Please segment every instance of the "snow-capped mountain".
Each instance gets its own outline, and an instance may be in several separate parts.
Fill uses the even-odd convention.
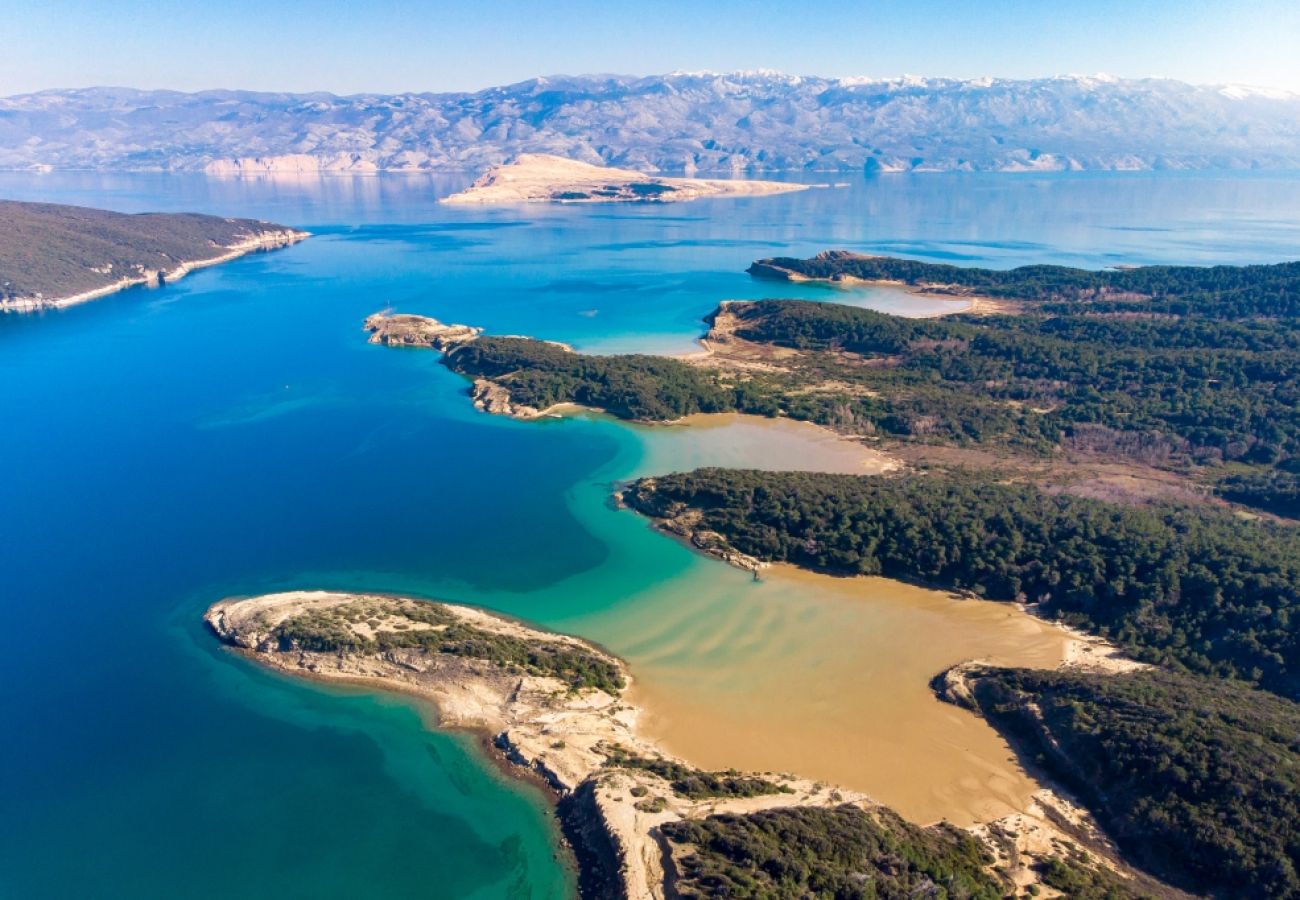
[[[0,99],[0,169],[186,170],[225,173],[276,171],[479,170],[527,151],[665,172],[835,170],[900,171],[1203,168],[1300,168],[1300,95],[1236,86],[1195,86],[1171,80],[1065,76],[1040,80],[900,78],[896,79],[834,79],[757,73],[684,73],[647,77],[593,76],[543,78],[472,93],[337,96],[236,91],[177,92],[106,88],[46,91]]]

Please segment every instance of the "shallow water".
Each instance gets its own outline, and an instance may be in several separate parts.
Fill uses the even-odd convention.
[[[1006,266],[1021,263],[1260,262],[1289,258],[1300,243],[1300,179],[1276,176],[907,177],[860,182],[847,189],[683,206],[445,210],[433,202],[458,180],[419,178],[219,181],[187,176],[0,175],[0,196],[136,209],[190,209],[259,216],[309,228],[318,236],[296,247],[201,271],[160,291],[134,290],[58,314],[0,320],[0,505],[7,537],[0,545],[0,724],[0,896],[561,897],[572,890],[543,797],[499,775],[464,737],[429,731],[407,702],[286,682],[216,650],[197,617],[216,598],[294,587],[363,588],[474,602],[599,640],[628,657],[669,744],[721,763],[731,743],[761,767],[818,766],[916,814],[983,815],[1024,792],[982,725],[922,698],[918,677],[956,654],[1004,652],[1026,623],[892,585],[813,585],[774,577],[761,584],[681,546],[609,503],[613,482],[638,472],[744,459],[756,447],[788,461],[804,456],[799,440],[745,428],[724,440],[651,434],[593,417],[520,424],[475,414],[460,383],[428,354],[367,346],[360,320],[382,306],[573,343],[582,349],[688,351],[717,300],[775,295],[844,300],[830,288],[752,282],[742,271],[758,255],[801,255],[832,247]],[[810,755],[829,729],[846,737],[820,763]],[[1032,635],[1025,652],[1051,655],[1054,638]],[[909,740],[894,747],[877,740],[866,721]],[[770,740],[774,723],[792,736],[789,745]]]
[[[1051,667],[1061,662],[1065,637],[1059,631],[1003,604],[967,601],[881,579],[839,579],[783,569],[765,571],[761,583],[750,583],[748,574],[703,572],[650,597],[606,628],[614,633],[639,635],[626,651],[640,677],[634,697],[651,711],[646,726],[672,750],[706,767],[789,772],[862,791],[921,824],[945,819],[964,826],[1024,810],[1035,787],[1014,762],[1006,744],[976,716],[936,700],[927,684],[935,674],[958,662],[978,657],[997,664]]]
[[[1036,787],[1014,761],[1009,747],[976,716],[936,700],[928,685],[933,675],[960,661],[977,658],[1000,664],[1052,667],[1061,662],[1066,635],[1006,604],[955,599],[947,594],[877,578],[837,578],[780,566],[765,570],[760,580],[664,539],[639,518],[598,503],[594,484],[589,498],[577,493],[570,505],[592,532],[603,536],[614,555],[606,564],[557,586],[560,592],[626,598],[621,602],[566,622],[563,629],[593,637],[629,660],[636,680],[631,698],[646,710],[645,729],[671,750],[704,767],[790,772],[868,793],[919,823],[945,819],[965,825],[1023,810]],[[803,423],[724,415],[691,417],[687,425],[634,427],[642,454],[631,467],[617,459],[609,470],[630,476],[708,465],[874,474],[894,464],[886,455]],[[681,573],[648,583],[630,576],[654,559],[683,558]]]
[[[854,474],[876,474],[896,467],[897,463],[885,454],[806,422],[730,414],[696,414],[674,423],[662,425],[628,425],[640,443],[641,458],[634,474],[647,475],[711,466],[826,472]]]

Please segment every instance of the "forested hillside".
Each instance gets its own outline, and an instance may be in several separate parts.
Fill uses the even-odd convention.
[[[1031,484],[1006,484],[986,475],[867,476],[715,469],[641,479],[624,492],[625,503],[646,514],[667,519],[689,511],[699,517],[694,528],[717,532],[734,548],[748,555],[846,575],[878,575],[973,592],[991,599],[1041,602],[1046,611],[1118,641],[1141,659],[1251,681],[1292,698],[1300,697],[1300,534],[1291,527],[1243,520],[1229,513],[1175,506],[1134,507],[1045,492]]]
[[[725,305],[737,338],[812,352],[814,357],[797,365],[805,381],[818,374],[862,386],[862,395],[826,393],[782,399],[790,415],[830,423],[836,419],[901,437],[969,443],[1001,442],[1026,448],[1048,449],[1074,437],[1123,445],[1122,435],[1142,438],[1146,458],[1274,464],[1300,453],[1300,332],[1293,322],[1262,318],[1229,321],[1193,315],[1169,317],[1102,316],[1090,311],[935,320],[909,320],[853,307],[797,301],[765,301]],[[855,366],[835,356],[815,355],[845,352],[876,361],[874,366]]]
[[[238,245],[265,240],[268,247],[298,239],[306,234],[266,222],[186,213],[150,213],[129,215],[105,210],[55,204],[0,200],[0,306],[37,307],[68,296],[101,289],[125,280],[145,280],[150,273],[169,273],[184,264],[219,258]]]
[[[1226,897],[1300,898],[1300,705],[1239,686],[1156,670],[1119,675],[988,669],[966,675],[978,708],[1034,764],[1079,793],[1124,850],[1144,868],[1190,890]]]
[[[760,259],[748,269],[755,276],[785,278],[790,276],[829,281],[847,278],[868,281],[896,282],[959,295],[976,295],[1028,301],[1117,301],[1149,310],[1151,302],[1185,301],[1182,310],[1211,318],[1229,319],[1255,315],[1290,315],[1300,311],[1300,262],[1242,266],[1147,266],[1118,269],[1089,270],[1055,265],[1033,265],[1004,270],[931,263],[910,259],[830,251],[805,259],[785,257]]]
[[[717,815],[702,819],[667,822],[661,827],[680,862],[681,874],[672,884],[682,897],[781,898],[829,897],[853,900],[941,897],[998,900],[1006,894],[1008,886],[985,869],[991,859],[980,843],[968,834],[946,825],[925,829],[910,824],[885,808],[867,811],[848,805],[835,808],[784,808],[743,815]]]
[[[711,356],[697,364],[646,355],[592,357],[524,339],[485,339],[451,353],[446,364],[469,377],[487,377],[506,387],[516,402],[540,408],[567,401],[599,407],[621,417],[662,422],[695,412],[734,411],[812,421],[845,433],[912,444],[991,448],[1046,459],[1067,450],[1175,472],[1232,500],[1283,516],[1300,514],[1300,263],[1238,267],[1159,267],[1097,272],[1048,266],[996,271],[833,253],[806,260],[766,260],[756,264],[821,277],[847,275],[1010,297],[1020,305],[1014,313],[909,320],[853,306],[792,300],[726,302],[709,316]]]

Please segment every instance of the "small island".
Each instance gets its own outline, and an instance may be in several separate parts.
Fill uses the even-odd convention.
[[[135,285],[159,286],[176,281],[193,270],[229,261],[252,252],[286,247],[306,238],[309,233],[264,221],[184,213],[127,214],[75,206],[0,200],[0,312],[31,312],[63,308],[99,298]]]
[[[369,343],[397,347],[425,348],[445,352],[460,344],[473,340],[482,333],[482,329],[463,325],[446,325],[433,318],[409,314],[396,314],[385,311],[370,316],[365,320],[364,327],[370,334]]]
[[[522,154],[509,163],[492,168],[465,190],[445,198],[440,202],[454,205],[529,203],[680,202],[707,197],[757,196],[805,190],[809,185],[784,182],[740,179],[704,179],[655,176],[633,170],[599,166],[547,154]]]

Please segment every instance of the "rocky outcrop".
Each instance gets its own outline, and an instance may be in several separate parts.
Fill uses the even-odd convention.
[[[975,675],[983,668],[983,664],[975,661],[966,661],[941,672],[932,679],[931,688],[939,698],[961,708],[978,713],[978,706],[972,691],[971,676]]]
[[[756,278],[789,282],[804,282],[815,281],[843,285],[867,283],[846,273],[838,272],[823,278],[808,275],[779,264],[773,258],[755,260],[747,269],[747,273]],[[840,250],[821,251],[813,257],[813,260],[832,263],[856,260],[866,260],[874,258],[869,255]]]
[[[678,502],[663,504],[655,494],[655,478],[644,478],[624,488],[619,500],[625,505],[651,518],[660,530],[684,539],[697,549],[740,569],[751,572],[757,577],[762,570],[769,567],[770,563],[738,551],[718,532],[700,527],[701,512]]]
[[[757,260],[747,268],[747,273],[754,277],[769,280],[788,282],[800,282],[810,280],[805,276],[778,265],[769,260]]]
[[[409,314],[399,314],[383,311],[372,315],[365,320],[364,329],[370,333],[369,343],[395,347],[427,348],[446,354],[479,338],[483,332],[482,328],[456,324],[445,324],[431,317]],[[479,411],[526,420],[539,418],[548,414],[548,410],[541,410],[516,402],[507,386],[498,381],[481,377],[473,380],[470,395],[474,405]],[[573,352],[568,346],[554,342],[543,342],[557,345],[567,352]]]
[[[515,402],[508,388],[498,383],[485,378],[475,379],[471,390],[471,399],[476,409],[488,413],[526,420],[539,418],[546,413],[542,410]]]
[[[369,343],[393,346],[428,348],[443,352],[474,339],[480,335],[483,329],[464,325],[444,324],[433,318],[409,314],[395,314],[385,311],[368,316],[363,326],[370,334]]]

